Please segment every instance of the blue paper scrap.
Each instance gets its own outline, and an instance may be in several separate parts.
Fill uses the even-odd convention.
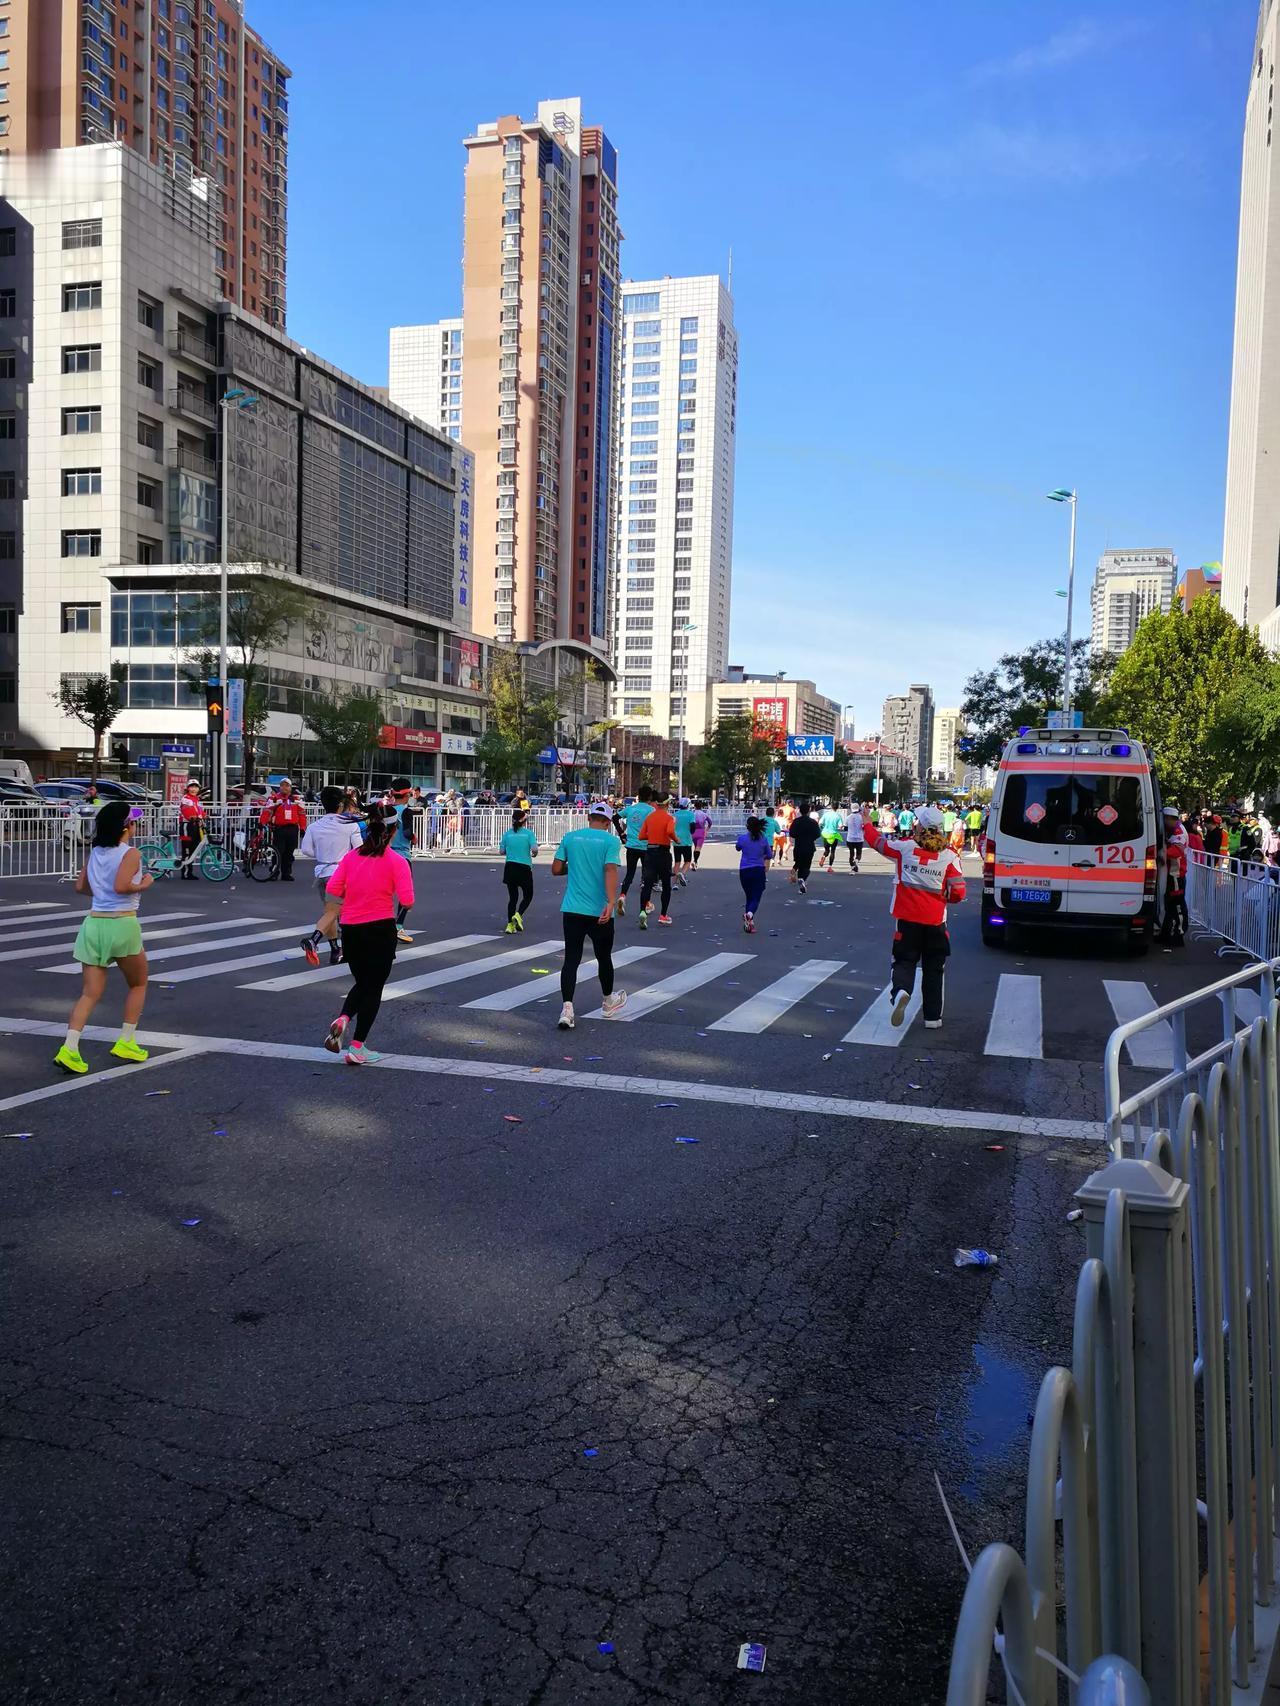
[[[765,1670],[766,1652],[765,1644],[755,1643],[743,1643],[739,1649],[737,1664],[737,1668],[759,1672]]]
[[[182,1220],[182,1225],[189,1228],[198,1226],[201,1222],[201,1218],[186,1218]]]
[[[608,1655],[613,1653],[615,1649],[612,1642],[603,1641],[598,1643],[598,1652]]]
[[[696,1144],[700,1142],[699,1138],[695,1136],[680,1135],[676,1137],[675,1141],[679,1144]]]
[[[598,1448],[584,1448],[582,1455],[587,1458],[593,1458],[599,1455]]]

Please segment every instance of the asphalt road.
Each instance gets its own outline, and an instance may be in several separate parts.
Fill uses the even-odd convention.
[[[773,877],[755,937],[740,934],[737,881],[720,850],[676,902],[670,931],[619,925],[634,1018],[556,1032],[557,884],[544,865],[524,938],[501,935],[503,891],[492,861],[416,864],[415,951],[400,960],[373,1041],[389,1058],[361,1074],[318,1048],[344,982],[305,972],[295,941],[315,910],[311,886],[158,884],[144,910],[154,975],[141,1037],[155,1049],[147,1068],[108,1068],[121,990],[103,1002],[90,1079],[67,1087],[48,1066],[77,983],[64,973],[79,903],[58,884],[0,883],[0,1255],[6,1306],[0,1324],[0,1693],[6,1701],[491,1706],[653,1702],[907,1703],[940,1698],[963,1577],[932,1486],[939,1472],[968,1547],[1020,1537],[1028,1412],[1048,1363],[1067,1360],[1080,1229],[1064,1221],[1073,1190],[1099,1161],[1100,1058],[1117,1000],[1163,1001],[1219,973],[1205,947],[1135,960],[1094,942],[982,950],[973,904],[955,913],[945,1030],[885,1031],[888,876],[814,876],[807,901]],[[957,1243],[998,1251],[995,1271],[955,1270]],[[742,1641],[767,1644],[762,1676],[735,1670]]]

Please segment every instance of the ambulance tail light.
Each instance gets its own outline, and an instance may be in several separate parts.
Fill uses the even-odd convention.
[[[994,838],[988,837],[984,853],[983,866],[983,883],[984,893],[995,895],[995,879],[996,851]]]
[[[1157,849],[1155,845],[1147,845],[1144,869],[1144,897],[1149,900],[1154,900],[1156,895],[1157,875]]]

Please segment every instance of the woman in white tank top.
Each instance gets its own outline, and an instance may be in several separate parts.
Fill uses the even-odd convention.
[[[128,985],[121,1036],[109,1052],[125,1061],[144,1062],[149,1053],[137,1044],[136,1033],[146,996],[147,965],[137,914],[140,894],[152,885],[153,876],[142,873],[139,851],[132,845],[133,829],[143,812],[123,801],[112,801],[100,809],[95,822],[93,844],[76,882],[76,891],[91,896],[91,908],[82,925],[73,951],[82,968],[82,992],[71,1013],[66,1039],[55,1057],[55,1064],[68,1074],[81,1075],[90,1069],[80,1052],[82,1033],[106,988],[110,964],[118,965]]]

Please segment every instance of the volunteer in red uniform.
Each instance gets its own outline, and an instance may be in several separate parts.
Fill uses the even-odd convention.
[[[926,804],[914,816],[911,836],[885,835],[878,826],[866,825],[866,842],[895,865],[895,881],[891,909],[895,922],[890,999],[893,1007],[891,1024],[902,1026],[914,986],[917,965],[922,965],[922,991],[925,1028],[938,1029],[942,1023],[946,961],[951,951],[946,923],[948,903],[964,901],[966,889],[960,857],[948,847],[940,810]]]
[[[282,881],[293,881],[293,864],[302,834],[307,826],[307,815],[303,803],[295,796],[291,781],[285,778],[280,781],[278,796],[268,804],[261,814],[261,823],[269,829],[279,862],[279,874]]]
[[[196,880],[197,873],[193,863],[188,863],[206,834],[205,810],[201,795],[201,785],[196,781],[190,781],[179,803],[181,850],[184,863],[181,872],[182,879]]]

